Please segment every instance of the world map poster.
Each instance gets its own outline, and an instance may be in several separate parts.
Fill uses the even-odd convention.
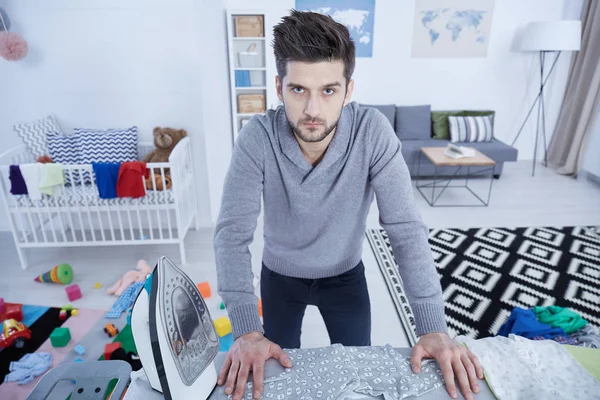
[[[488,51],[494,6],[494,0],[415,0],[414,37],[413,35],[412,53],[413,57],[485,57]]]
[[[299,11],[311,11],[331,16],[335,20],[345,25],[349,30],[356,47],[356,57],[372,57],[373,49],[373,40],[375,0],[296,0],[295,9]]]

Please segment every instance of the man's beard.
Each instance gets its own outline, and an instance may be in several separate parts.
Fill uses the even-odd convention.
[[[319,123],[323,123],[323,125],[318,127],[317,129],[320,129],[324,126],[326,127],[323,131],[323,133],[316,137],[310,136],[305,135],[299,128],[299,127],[290,121],[289,123],[294,133],[303,141],[309,143],[314,143],[322,141],[335,129],[339,121],[339,117],[334,123],[329,126],[325,126],[324,121],[301,121],[300,124],[305,123],[312,123],[310,122]]]
[[[299,121],[297,126],[288,118],[286,112],[286,117],[290,126],[292,130],[303,142],[310,143],[314,143],[322,141],[336,128],[340,118],[341,118],[341,111],[337,120],[329,126],[324,125],[326,121],[318,119],[304,119]],[[320,129],[324,126],[325,128],[322,134],[316,137],[310,137],[304,134],[298,126],[305,123],[320,123],[323,124],[316,129]],[[284,109],[285,112],[285,106]]]

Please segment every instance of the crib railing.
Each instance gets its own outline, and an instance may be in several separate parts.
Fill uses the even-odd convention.
[[[59,194],[52,196],[43,195],[42,200],[32,200],[27,196],[10,194],[9,165],[18,165],[33,162],[23,145],[0,155],[0,192],[3,196],[10,225],[22,265],[27,265],[21,248],[36,247],[62,247],[125,244],[179,243],[183,264],[185,259],[183,240],[194,218],[197,226],[197,206],[190,141],[186,138],[177,145],[167,163],[147,163],[150,185],[145,196],[135,199],[104,201],[100,199],[92,165],[63,165],[66,181],[60,186]],[[171,189],[164,185],[160,189],[156,184],[156,177],[160,176],[163,183],[170,173]],[[154,146],[150,144],[140,144],[140,159]],[[146,187],[145,179],[141,177],[142,183]]]

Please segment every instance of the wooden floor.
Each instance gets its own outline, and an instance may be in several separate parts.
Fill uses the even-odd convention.
[[[501,178],[493,181],[490,207],[431,208],[415,189],[415,196],[425,223],[432,228],[600,225],[600,188],[592,184],[557,175],[549,170],[539,167],[535,177],[531,177],[531,163],[508,163]],[[135,268],[138,259],[143,258],[152,264],[158,257],[165,255],[179,263],[178,249],[176,245],[53,249],[35,249],[27,250],[30,265],[25,272],[20,267],[12,238],[8,232],[1,232],[0,237],[0,252],[2,259],[0,266],[0,294],[6,301],[59,306],[68,303],[63,286],[37,283],[32,279],[58,263],[69,262],[75,270],[75,282],[82,288],[83,298],[73,303],[77,307],[109,310],[116,299],[103,291],[128,270]],[[372,341],[374,345],[389,343],[394,346],[407,346],[406,341],[387,290],[365,239],[363,255],[371,298],[373,330]],[[188,263],[184,268],[195,282],[210,281],[213,287],[213,296],[208,301],[213,319],[225,313],[218,308],[220,301],[216,293],[216,278],[211,229],[190,232],[186,240]],[[304,321],[302,341],[303,347],[314,347],[328,344],[328,336],[317,309],[309,307]],[[262,248],[262,228],[258,228],[252,248],[254,273],[259,274]],[[472,200],[472,195],[461,188],[443,193],[441,200],[458,203]],[[379,227],[377,207],[375,202],[368,217],[368,228]],[[485,191],[487,182],[469,182]],[[101,282],[103,289],[94,289],[95,282]]]

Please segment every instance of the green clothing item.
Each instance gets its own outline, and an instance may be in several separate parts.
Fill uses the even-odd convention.
[[[586,326],[589,323],[577,313],[569,309],[557,306],[550,306],[546,307],[534,307],[533,310],[538,321],[549,325],[556,328],[562,328],[568,335]]]
[[[50,195],[56,195],[60,194],[60,190],[61,186],[64,182],[64,169],[62,164],[58,163],[50,163],[46,164],[41,164],[41,179],[39,185],[39,190],[43,193]]]
[[[600,382],[600,349],[595,349],[576,346],[568,345],[564,345],[564,347],[579,364],[583,367],[593,376]]]

